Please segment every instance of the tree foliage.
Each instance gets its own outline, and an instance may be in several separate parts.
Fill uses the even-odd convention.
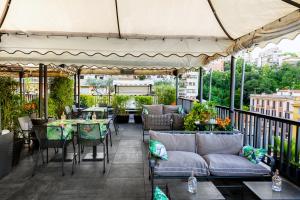
[[[254,65],[250,64],[246,64],[245,69],[244,96],[244,105],[249,105],[250,101],[250,94],[255,94],[266,93],[268,94],[276,92],[277,89],[300,89],[300,63],[294,64],[283,63],[282,66],[274,66],[266,65],[262,67],[258,67]],[[230,67],[229,63],[225,63],[225,72],[213,71],[212,76],[212,91],[211,100],[218,105],[229,106],[230,104]],[[235,102],[235,107],[239,108],[240,95],[241,81],[241,76],[243,61],[242,59],[238,59],[236,63],[236,79]],[[204,75],[204,98],[208,100],[209,86],[209,74]]]

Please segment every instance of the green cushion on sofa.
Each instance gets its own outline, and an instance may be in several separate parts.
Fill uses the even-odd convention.
[[[153,199],[156,200],[168,200],[168,198],[164,193],[159,187],[156,187],[154,193]]]
[[[267,151],[265,149],[261,148],[255,148],[251,146],[244,146],[242,149],[241,155],[244,157],[245,157],[253,163],[258,164],[263,158]]]
[[[149,145],[149,150],[151,154],[155,156],[164,160],[168,160],[168,157],[167,152],[165,147],[161,142],[154,140],[150,140]]]

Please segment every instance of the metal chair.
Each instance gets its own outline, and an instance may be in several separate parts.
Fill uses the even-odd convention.
[[[69,106],[65,106],[65,114],[69,120],[70,119],[72,118],[72,112]]]
[[[95,148],[97,146],[101,144],[103,145],[103,173],[105,173],[105,160],[106,158],[108,163],[109,162],[108,155],[108,144],[107,146],[108,141],[106,135],[107,135],[107,131],[103,130],[103,128],[101,128],[99,123],[81,123],[77,124],[78,146],[78,151],[79,159],[78,161],[80,164],[81,158],[80,146],[91,146]],[[98,152],[93,152],[96,153]]]
[[[48,162],[48,149],[51,148],[57,149],[60,148],[62,149],[62,159],[61,157],[62,165],[62,176],[64,176],[65,175],[64,170],[64,163],[66,151],[65,151],[68,144],[72,142],[73,144],[73,148],[72,169],[72,175],[74,172],[74,165],[76,162],[76,157],[74,139],[73,134],[69,135],[64,135],[64,131],[62,126],[51,126],[37,125],[33,127],[33,129],[39,142],[39,149],[35,163],[32,175],[33,177],[38,166],[39,155],[40,156],[41,155],[43,163],[44,165],[44,160],[43,151],[47,149],[47,164]],[[46,134],[49,131],[51,131],[51,135]]]
[[[18,120],[20,129],[26,145],[27,143],[28,145],[28,150],[33,152],[31,148],[31,140],[35,138],[34,136],[34,132],[32,130],[33,125],[31,120],[29,116],[22,116],[24,117],[19,117]]]

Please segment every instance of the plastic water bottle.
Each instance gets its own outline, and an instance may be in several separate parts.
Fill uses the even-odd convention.
[[[195,176],[194,178],[194,171],[192,171],[191,175],[188,179],[188,190],[189,192],[194,194],[195,193],[197,192],[197,180]]]

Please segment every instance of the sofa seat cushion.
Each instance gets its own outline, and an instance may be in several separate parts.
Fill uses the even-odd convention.
[[[155,175],[164,176],[186,176],[186,177],[190,176],[192,171],[194,171],[195,176],[207,176],[209,173],[207,165],[203,158],[199,155],[195,153],[191,152],[177,151],[168,151],[168,160],[157,160],[157,162],[154,168],[154,173]]]
[[[216,176],[259,176],[268,175],[270,172],[270,170],[259,164],[255,164],[243,157],[235,155],[225,154],[210,154],[203,156],[203,157],[207,163],[209,168],[210,174]]]

